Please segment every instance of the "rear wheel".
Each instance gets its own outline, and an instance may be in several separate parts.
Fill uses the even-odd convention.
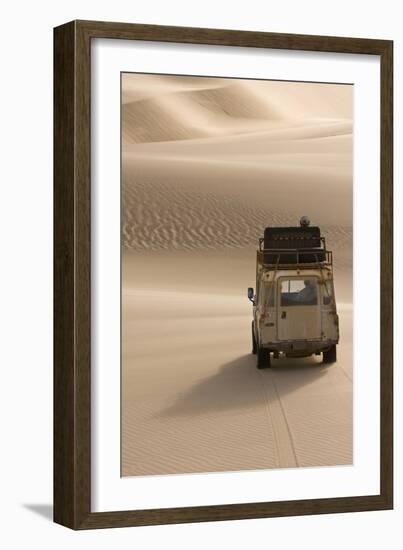
[[[271,362],[270,353],[268,349],[259,347],[257,350],[257,368],[260,369],[270,368],[271,366]]]
[[[257,352],[257,346],[254,331],[254,322],[252,321],[251,329],[252,339],[252,354],[254,354],[254,356]]]
[[[324,352],[323,353],[323,363],[328,364],[333,363],[337,361],[337,358],[336,345],[332,345],[330,349]]]

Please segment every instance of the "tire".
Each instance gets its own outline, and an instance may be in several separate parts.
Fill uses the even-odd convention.
[[[271,366],[271,362],[270,353],[268,349],[259,347],[257,350],[257,361],[256,365],[259,370],[261,369],[270,368]]]
[[[256,355],[257,351],[257,346],[255,337],[254,332],[254,324],[253,320],[251,325],[252,343],[252,354]]]
[[[336,345],[332,345],[330,349],[324,352],[323,353],[323,362],[324,364],[328,364],[335,363],[337,360],[337,356]]]

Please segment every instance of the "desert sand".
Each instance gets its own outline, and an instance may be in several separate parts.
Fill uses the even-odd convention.
[[[122,466],[123,476],[352,464],[352,102],[352,87],[340,85],[126,74],[122,76]],[[257,371],[250,349],[251,304],[246,297],[246,287],[255,285],[255,254],[257,239],[268,225],[296,225],[303,214],[309,216],[314,224],[320,225],[335,259],[335,281],[341,333],[337,364],[322,365],[319,358],[274,360],[272,369]]]

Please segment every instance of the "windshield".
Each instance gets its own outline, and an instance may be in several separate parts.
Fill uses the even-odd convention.
[[[296,306],[317,305],[318,301],[318,286],[316,277],[307,277],[303,278],[282,279],[280,285],[280,300],[281,306]]]

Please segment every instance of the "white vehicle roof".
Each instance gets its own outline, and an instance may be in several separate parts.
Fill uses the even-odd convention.
[[[331,280],[333,277],[332,269],[326,266],[322,267],[293,269],[282,269],[274,270],[262,268],[258,276],[264,281],[269,282],[284,277],[290,278],[291,277],[307,277],[314,276],[325,279]]]

